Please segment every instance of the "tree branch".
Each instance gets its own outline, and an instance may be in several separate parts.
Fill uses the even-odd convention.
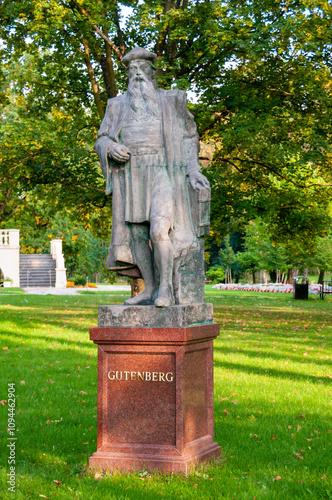
[[[219,160],[223,162],[228,163],[234,167],[239,173],[243,175],[244,174],[243,170],[238,167],[235,163],[230,160],[223,157],[220,157]],[[248,177],[252,180],[258,185],[260,184],[261,185],[265,187],[267,187],[265,183],[260,179],[259,180],[256,178],[250,173],[249,172]]]
[[[96,188],[92,186],[90,186],[84,183],[78,182],[75,181],[75,186],[79,186],[89,190],[92,191],[96,192],[105,193],[105,190],[100,188]],[[58,181],[59,184],[73,187],[73,183],[72,182],[68,182]]]
[[[279,172],[270,166],[256,160],[244,159],[242,159],[238,157],[233,157],[233,160],[240,161],[238,162],[243,163],[247,162],[259,165],[276,175],[278,177],[292,184],[297,187],[303,188],[318,187],[322,187],[327,188],[332,186],[332,184],[327,184],[313,183],[308,185],[304,184],[301,184],[295,181],[294,181],[288,177],[283,175]],[[240,170],[232,163],[235,168],[240,172],[242,173],[244,172]],[[222,161],[228,161],[226,159]]]
[[[112,49],[117,55],[123,67],[127,67],[121,62],[122,56],[121,52],[119,49],[99,28],[94,22],[89,14],[81,5],[76,2],[76,0],[71,0],[72,2],[75,6],[78,12],[81,14],[86,18],[87,18],[92,25],[94,30]],[[61,2],[66,6],[65,2]]]
[[[104,106],[101,100],[99,89],[96,79],[93,67],[92,66],[89,53],[89,49],[87,41],[82,38],[84,37],[80,37],[81,42],[82,41],[84,48],[84,59],[87,67],[91,82],[93,90],[94,98],[100,119],[103,119],[104,115]]]

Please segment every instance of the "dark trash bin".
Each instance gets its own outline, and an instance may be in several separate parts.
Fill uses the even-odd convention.
[[[297,276],[299,277],[294,278],[294,299],[299,300],[307,300],[308,298],[309,288],[309,284],[308,279],[301,276]],[[303,280],[300,284],[299,280]]]

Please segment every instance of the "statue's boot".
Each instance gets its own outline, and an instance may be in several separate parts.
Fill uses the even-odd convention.
[[[168,307],[174,304],[174,302],[172,290],[172,286],[170,285],[164,285],[160,287],[157,299],[155,300],[154,305],[157,307]]]
[[[160,284],[158,296],[154,302],[155,307],[166,307],[170,306],[174,304],[173,293],[172,281],[173,265],[173,250],[171,242],[168,237],[164,240],[156,240],[154,250],[155,248],[155,258],[160,275]]]
[[[154,302],[156,291],[154,288],[148,288],[150,289],[145,289],[142,293],[124,301],[124,305],[152,305]]]

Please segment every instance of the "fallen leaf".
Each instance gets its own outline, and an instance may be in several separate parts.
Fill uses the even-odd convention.
[[[8,347],[3,347],[2,349],[4,350],[8,350]]]
[[[196,488],[198,487],[198,484],[194,484],[193,487]]]
[[[53,480],[53,481],[56,485],[57,487],[61,485],[62,483],[61,482],[57,480]]]
[[[90,369],[90,366],[86,366],[85,369]]]
[[[231,401],[231,403],[236,405],[239,404],[235,401]]]
[[[303,459],[303,456],[299,453],[294,453],[295,456],[301,460]]]
[[[288,425],[288,426],[289,431],[292,427],[293,426]]]
[[[229,413],[226,408],[225,410],[224,408],[223,413],[227,415],[229,414]]]
[[[80,391],[80,394],[83,395],[87,395],[88,393],[84,391]]]
[[[302,480],[298,480],[299,483],[302,483]]]
[[[303,415],[298,415],[298,418],[303,418],[304,419],[305,418],[305,414],[301,414]]]
[[[327,479],[327,475],[325,473],[321,478],[321,480],[323,480]]]
[[[275,440],[277,440],[277,438],[274,433],[273,435],[271,435],[270,439]]]
[[[99,480],[102,476],[102,474],[100,473],[96,473],[94,477],[95,477],[95,479]]]
[[[257,434],[253,434],[251,438],[258,439],[258,435]]]
[[[297,425],[297,432],[299,432],[301,428],[300,425]]]
[[[1,402],[0,400],[0,404],[4,406],[7,404],[7,400],[2,400]]]
[[[20,385],[25,385],[25,381],[21,380],[23,381],[20,381]]]
[[[46,381],[51,383],[51,384],[55,383],[53,380],[49,379]]]
[[[40,494],[39,497],[46,498],[50,498],[45,496],[45,495]]]
[[[282,477],[280,476],[276,476],[274,479],[274,481],[278,481],[282,479]]]

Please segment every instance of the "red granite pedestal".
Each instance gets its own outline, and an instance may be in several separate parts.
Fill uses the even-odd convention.
[[[136,470],[144,470],[170,473],[185,474],[196,464],[220,456],[221,448],[214,441],[213,376],[213,340],[219,335],[219,325],[213,323],[193,326],[179,327],[98,327],[90,329],[90,337],[98,346],[98,399],[97,450],[89,459],[90,466],[102,470],[130,472]]]

